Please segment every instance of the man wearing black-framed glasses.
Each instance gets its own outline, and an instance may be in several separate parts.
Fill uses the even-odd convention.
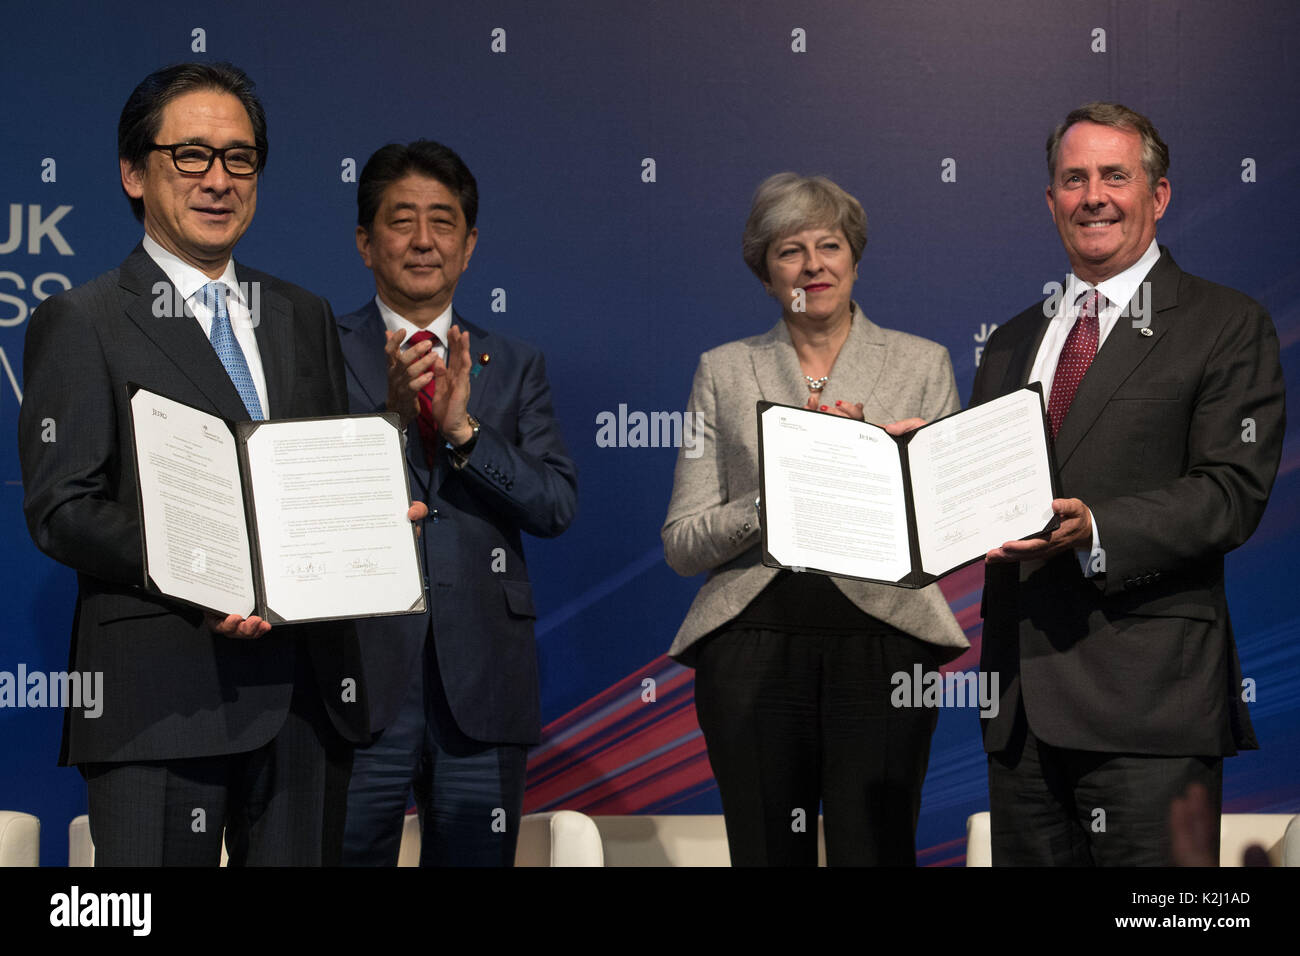
[[[261,154],[256,146],[238,145],[218,148],[199,143],[177,143],[168,145],[153,143],[151,149],[170,153],[174,166],[179,172],[196,175],[206,174],[211,168],[219,156],[223,167],[230,176],[246,177],[255,175],[261,169]]]
[[[352,742],[368,739],[363,680],[352,622],[275,627],[257,617],[220,619],[143,589],[141,532],[126,389],[130,381],[231,421],[339,415],[348,411],[341,353],[331,309],[319,296],[233,261],[232,251],[252,221],[267,149],[266,118],[246,74],[229,64],[190,63],[160,70],[139,83],[123,109],[118,131],[121,185],[144,229],[144,239],[118,268],[41,304],[30,321],[24,352],[25,395],[18,428],[27,522],[42,551],[79,572],[72,651],[75,670],[103,673],[102,714],[91,720],[82,710],[68,710],[60,762],[78,766],[87,780],[90,824],[97,865],[216,865],[224,832],[231,863],[314,865],[338,860]],[[56,422],[57,442],[42,439],[42,422]]]

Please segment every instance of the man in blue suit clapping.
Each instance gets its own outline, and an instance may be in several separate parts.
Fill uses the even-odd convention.
[[[539,696],[533,627],[536,615],[521,544],[521,531],[548,538],[564,532],[576,513],[576,474],[556,422],[542,355],[537,348],[466,322],[453,308],[453,294],[477,244],[475,178],[455,151],[424,139],[407,145],[386,145],[367,160],[358,187],[357,249],[374,276],[378,295],[362,308],[338,318],[351,412],[396,411],[403,421],[412,494],[430,507],[421,535],[430,610],[425,614],[358,621],[374,741],[357,750],[348,797],[344,860],[347,865],[395,865],[408,795],[413,787],[422,825],[421,865],[512,865],[523,801],[527,746],[539,739]]]

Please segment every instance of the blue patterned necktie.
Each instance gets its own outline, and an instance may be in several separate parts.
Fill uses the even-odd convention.
[[[223,283],[215,281],[206,284],[198,292],[199,299],[213,311],[210,339],[219,358],[236,388],[251,419],[256,421],[265,419],[257,391],[244,354],[234,334],[226,303],[227,286]]]

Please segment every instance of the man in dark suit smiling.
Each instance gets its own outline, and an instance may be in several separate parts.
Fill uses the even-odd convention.
[[[338,319],[346,365],[351,411],[396,410],[407,427],[407,461],[413,493],[430,504],[422,539],[429,593],[427,614],[359,622],[374,742],[358,752],[348,799],[345,863],[388,866],[396,863],[408,793],[413,786],[422,823],[421,865],[512,865],[522,808],[527,745],[537,741],[540,731],[533,601],[520,532],[549,537],[565,531],[576,513],[576,468],[567,454],[554,413],[542,353],[525,343],[468,323],[453,308],[453,294],[476,246],[477,184],[462,159],[445,145],[423,141],[382,147],[365,165],[358,186],[357,249],[374,276],[377,293],[363,308]]]
[[[139,83],[122,111],[119,127],[120,180],[146,236],[119,268],[43,303],[33,316],[25,344],[25,397],[18,426],[28,525],[38,547],[79,574],[71,657],[76,670],[104,673],[104,713],[96,720],[72,710],[66,715],[62,760],[79,766],[87,779],[91,830],[98,865],[216,865],[224,831],[232,863],[317,865],[338,860],[351,745],[368,735],[355,630],[350,622],[275,627],[258,618],[213,617],[143,589],[142,547],[127,390],[130,381],[229,420],[323,416],[347,413],[342,357],[330,307],[316,295],[235,262],[231,252],[252,221],[267,150],[266,119],[248,77],[230,65],[193,63],[162,69]],[[44,437],[44,422],[54,422],[57,439]]]
[[[1009,542],[987,555],[982,669],[1000,673],[1003,692],[998,715],[982,723],[989,766],[994,864],[1161,865],[1169,862],[1168,814],[1171,801],[1193,782],[1206,787],[1217,820],[1222,794],[1222,757],[1257,746],[1242,694],[1241,674],[1224,591],[1224,555],[1247,540],[1262,517],[1277,468],[1286,424],[1277,334],[1264,308],[1242,294],[1185,273],[1156,241],[1156,224],[1170,204],[1169,151],[1148,119],[1116,104],[1092,103],[1072,112],[1048,140],[1048,203],[1072,268],[1062,297],[1028,309],[994,332],[976,375],[972,405],[1034,381],[1042,382],[1064,497],[1053,504],[1062,524],[1046,541]]]

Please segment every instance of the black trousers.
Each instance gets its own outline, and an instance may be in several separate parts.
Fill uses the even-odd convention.
[[[273,740],[248,753],[135,763],[92,763],[81,766],[88,787],[90,827],[96,866],[217,866],[224,834],[231,865],[337,866],[341,858],[346,799],[353,749],[334,729],[309,666],[300,652],[291,704],[284,724]]]
[[[878,630],[870,633],[793,634],[737,627],[725,629],[704,641],[696,660],[695,701],[710,760],[721,794],[732,863],[737,866],[817,865],[817,822],[819,803],[824,817],[827,861],[830,866],[915,865],[915,836],[922,788],[938,711],[926,708],[896,708],[890,705],[891,675],[917,664],[936,671],[938,658],[930,646],[877,621]]]
[[[1208,792],[1212,820],[1219,821],[1222,804],[1222,757],[1168,756],[1090,752],[1052,746],[1036,739],[1021,708],[1008,749],[988,756],[993,865],[1043,866],[1170,866],[1170,804],[1193,783],[1201,783]],[[1219,833],[1217,825],[1213,831],[1213,846],[1204,848],[1218,859]]]

